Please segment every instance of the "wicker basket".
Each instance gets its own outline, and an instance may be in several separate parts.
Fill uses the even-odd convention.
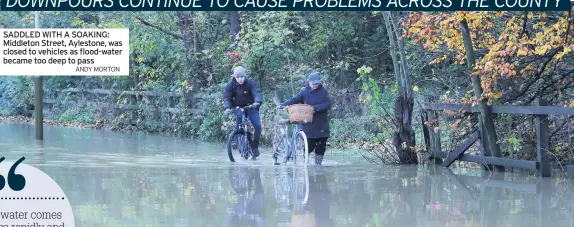
[[[291,105],[288,107],[289,117],[290,122],[295,123],[311,123],[313,119],[313,115],[314,109],[311,105],[303,104],[293,104],[295,105]]]

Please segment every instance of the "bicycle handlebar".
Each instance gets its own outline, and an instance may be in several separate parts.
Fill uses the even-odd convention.
[[[235,110],[239,110],[239,109],[243,111],[247,109],[249,109],[254,108],[253,104],[250,105],[242,107],[237,106],[235,109]],[[232,112],[227,113],[230,114],[232,114]]]
[[[278,106],[274,109],[279,110],[287,110],[288,108],[288,106]]]
[[[252,105],[244,106],[246,107],[241,107],[237,106],[236,109],[247,109],[254,108],[253,103]]]

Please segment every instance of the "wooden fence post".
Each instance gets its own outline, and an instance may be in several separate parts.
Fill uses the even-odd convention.
[[[552,180],[547,178],[545,179],[543,178],[538,180],[536,184],[536,202],[537,220],[536,227],[543,227],[547,225],[550,218],[548,217],[551,212],[552,214],[552,209],[550,209],[552,198],[552,194],[554,190]]]
[[[427,109],[423,109],[421,115],[421,121],[423,129],[423,133],[425,144],[426,150],[429,156],[427,157],[433,157],[434,163],[437,164],[441,164],[442,160],[438,157],[435,156],[436,152],[441,152],[440,136],[440,132],[435,132],[433,127],[430,127],[424,123],[427,122],[431,122],[434,127],[435,123],[438,127],[438,115],[435,110]],[[427,103],[431,104],[435,100],[430,95],[427,99]]]
[[[429,152],[431,151],[430,144],[429,127],[424,123],[428,121],[428,118],[429,110],[424,109],[422,110],[421,111],[421,119],[423,135],[426,151]]]
[[[478,115],[477,114],[473,114],[473,119],[474,117],[477,121],[477,125],[479,132],[480,137],[479,146],[479,150],[481,151],[481,155],[487,157],[491,156],[490,147],[489,149],[488,142],[488,138],[485,134],[485,130],[483,126],[482,121]],[[494,170],[494,166],[492,165],[483,165],[485,171],[486,170]]]
[[[442,150],[441,143],[440,129],[436,131],[432,128],[431,127],[430,134],[430,148],[435,151],[440,151]],[[430,122],[434,122],[435,127],[440,127],[439,119],[439,115],[437,110],[430,110],[428,113],[428,119]],[[432,97],[428,97],[428,102],[430,103],[434,103],[435,101],[435,97],[430,96]]]
[[[549,130],[548,115],[536,115],[535,120],[536,125],[537,145],[537,154],[538,168],[539,172],[542,177],[551,177],[550,163],[548,155],[549,147]],[[545,100],[540,98],[536,100],[536,105],[541,106],[547,106],[548,102]]]
[[[110,112],[111,112],[114,119],[116,119],[120,112],[119,110],[120,109],[114,108],[120,99],[121,97],[121,93],[116,90],[110,90],[110,92],[108,95],[108,99],[107,99],[109,103],[111,108]]]

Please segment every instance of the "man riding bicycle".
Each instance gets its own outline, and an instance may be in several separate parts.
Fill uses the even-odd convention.
[[[254,137],[251,146],[253,150],[253,158],[259,157],[259,152],[258,148],[262,130],[261,127],[259,111],[260,105],[262,104],[263,98],[261,91],[256,82],[252,78],[248,78],[244,67],[239,66],[234,69],[233,77],[225,88],[224,95],[224,105],[226,114],[232,112],[231,108],[251,106],[252,108],[245,109],[245,114],[249,119],[255,130]],[[242,120],[241,111],[236,111],[236,122],[235,129],[238,130]]]

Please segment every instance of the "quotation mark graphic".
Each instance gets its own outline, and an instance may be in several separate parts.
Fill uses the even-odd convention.
[[[16,162],[12,166],[9,171],[6,179],[4,176],[0,175],[0,191],[3,190],[7,183],[10,188],[14,191],[21,191],[25,186],[26,182],[25,177],[19,174],[15,174],[15,170],[18,165],[23,161],[25,160],[25,157],[22,157]],[[2,156],[0,159],[0,163],[6,159]]]

